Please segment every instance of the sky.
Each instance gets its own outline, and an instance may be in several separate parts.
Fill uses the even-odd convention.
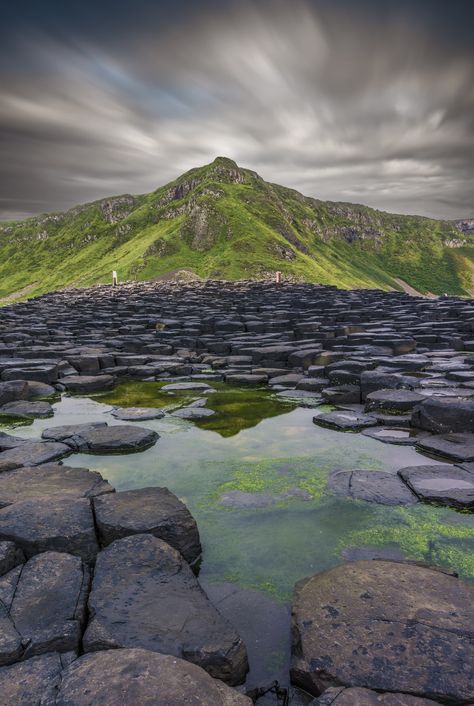
[[[308,196],[366,204],[383,210],[451,219],[474,216],[474,0],[173,0],[66,0],[18,0],[4,5],[0,30],[0,219],[17,218],[60,209],[115,194],[151,192],[190,168],[211,162],[218,155],[230,157],[241,166],[255,170],[266,180],[295,188]]]

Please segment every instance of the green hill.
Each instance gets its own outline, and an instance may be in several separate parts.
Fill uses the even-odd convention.
[[[120,281],[152,279],[172,270],[188,268],[203,277],[223,279],[264,278],[279,270],[295,279],[351,287],[401,288],[395,278],[400,278],[421,292],[469,294],[472,286],[472,270],[474,259],[474,236],[458,229],[454,223],[421,217],[390,214],[359,205],[322,201],[306,197],[294,190],[266,182],[254,172],[239,167],[230,159],[219,157],[212,164],[191,170],[172,182],[151,193],[137,196],[125,195],[104,199],[65,212],[0,223],[0,297],[25,289],[31,295],[69,286],[82,286],[111,281],[111,270],[117,270]]]

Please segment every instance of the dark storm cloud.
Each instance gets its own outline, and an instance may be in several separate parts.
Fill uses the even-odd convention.
[[[278,0],[135,3],[101,1],[87,7],[87,3],[24,3],[7,11],[1,31],[0,136],[0,213],[5,217],[63,208],[114,193],[148,191],[192,167],[212,160],[218,154],[227,155],[272,181],[288,185],[315,197],[366,203],[383,209],[447,217],[471,215],[474,177],[474,88],[472,40],[473,4],[469,2],[337,0]]]

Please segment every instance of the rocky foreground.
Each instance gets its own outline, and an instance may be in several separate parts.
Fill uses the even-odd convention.
[[[127,379],[167,381],[169,390],[189,389],[199,395],[199,400],[173,413],[192,420],[213,413],[205,405],[214,379],[241,385],[271,386],[275,393],[306,404],[331,403],[335,410],[314,416],[315,423],[343,432],[363,433],[388,444],[414,444],[427,462],[392,474],[381,471],[332,471],[328,491],[370,502],[389,504],[438,503],[471,512],[474,506],[474,301],[447,297],[431,300],[377,291],[345,291],[309,285],[207,282],[134,284],[55,293],[0,309],[0,420],[54,416],[51,398],[59,392],[89,394]],[[75,453],[138,453],[160,441],[145,421],[164,414],[157,409],[114,409],[118,424],[51,425],[34,441],[0,431],[0,706],[191,705],[227,706],[251,704],[242,687],[248,667],[246,649],[236,629],[216,609],[195,577],[201,553],[198,526],[184,504],[165,487],[116,492],[97,472],[67,466],[62,460]],[[474,704],[474,586],[436,568],[406,562],[358,561],[303,580],[296,585],[293,609],[292,681],[312,695],[319,706]],[[444,464],[429,463],[432,456],[446,460]]]

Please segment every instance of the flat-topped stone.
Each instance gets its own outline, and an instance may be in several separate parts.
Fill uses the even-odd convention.
[[[9,470],[23,466],[35,466],[59,460],[71,454],[71,448],[67,445],[62,443],[35,441],[26,440],[25,443],[21,443],[12,448],[5,450],[0,453],[0,471]]]
[[[113,387],[115,380],[112,375],[104,374],[102,375],[69,375],[60,379],[60,383],[68,392],[77,393],[87,393],[110,389]]]
[[[137,534],[148,533],[163,540],[179,551],[190,564],[196,562],[201,554],[201,546],[197,524],[186,507],[168,488],[151,487],[115,493],[94,498],[93,502],[95,518],[101,544],[105,546],[118,539]]]
[[[103,479],[100,473],[83,468],[68,466],[52,463],[31,467],[23,467],[0,474],[0,507],[4,507],[18,501],[33,499],[37,497],[70,497],[74,498],[95,496],[113,492],[113,487]]]
[[[424,399],[423,395],[410,390],[396,389],[381,389],[370,393],[365,397],[366,403],[366,411],[371,412],[376,410],[380,410],[386,413],[393,414],[404,414],[412,409]]]
[[[474,473],[456,466],[439,464],[435,465],[415,466],[402,468],[398,471],[399,475],[414,493],[422,500],[439,504],[457,507],[461,509],[469,509],[474,508]]]
[[[99,549],[96,537],[92,512],[89,499],[84,498],[38,497],[33,499],[20,501],[0,509],[0,539],[12,541],[22,549],[27,557],[46,551],[59,551],[78,555],[87,562],[93,562]]]
[[[449,433],[439,435],[429,436],[416,442],[416,446],[419,451],[432,455],[447,458],[456,462],[474,461],[474,434],[470,433]]]
[[[474,647],[471,638],[474,627],[474,586],[442,571],[409,563],[381,561],[359,561],[345,564],[303,580],[296,585],[292,614],[293,626],[292,681],[316,696],[329,687],[363,687],[382,692],[401,692],[445,703],[465,703],[471,701],[474,693]]]
[[[412,425],[435,433],[452,432],[474,432],[474,399],[464,399],[457,397],[444,397],[432,396],[424,400],[414,408],[411,421]]]
[[[165,392],[198,391],[202,393],[214,392],[216,389],[204,382],[198,382],[193,381],[189,382],[183,382],[173,383],[165,385],[160,389]]]
[[[385,505],[411,505],[418,501],[417,497],[400,479],[397,474],[384,471],[371,471],[359,470],[339,471],[335,470],[330,474],[328,482],[328,490],[336,494]]]
[[[324,413],[313,417],[313,422],[320,426],[335,429],[341,431],[351,431],[356,432],[366,428],[371,427],[377,424],[377,420],[371,415],[363,414],[347,411],[334,411],[336,412]]]
[[[185,706],[252,706],[252,700],[218,680],[212,678],[200,667],[178,658],[143,649],[114,649],[83,655],[63,671],[54,706],[119,706]]]
[[[117,425],[109,426],[105,423],[95,423],[93,424],[83,424],[52,427],[43,431],[42,438],[46,440],[51,440],[64,443],[74,450],[86,453],[126,453],[141,451],[155,444],[159,437],[155,431],[134,425]]]
[[[116,418],[125,421],[143,421],[162,418],[166,415],[162,410],[155,408],[136,408],[130,407],[128,408],[116,408],[110,413]]]
[[[43,418],[53,416],[53,409],[50,403],[46,401],[37,401],[19,400],[21,401],[10,402],[5,404],[0,407],[0,414],[6,414],[37,418]]]
[[[230,684],[237,684],[243,682],[248,667],[245,647],[236,632],[211,604],[188,565],[179,552],[161,540],[148,533],[117,540],[103,550],[98,556],[88,605],[90,618],[83,640],[84,650],[87,652],[110,648],[129,647],[140,647],[186,659],[204,668],[209,674]]]

